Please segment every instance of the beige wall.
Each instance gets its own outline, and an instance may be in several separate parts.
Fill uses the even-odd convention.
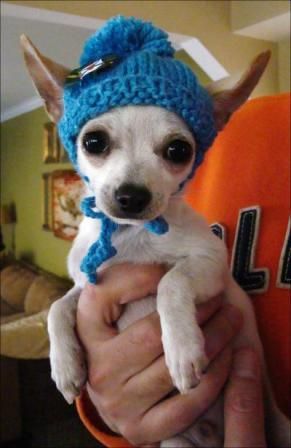
[[[290,87],[290,73],[291,69],[290,64],[290,39],[286,39],[278,43],[278,49],[279,77],[279,88],[280,92],[288,92],[291,90]]]
[[[239,1],[235,0],[231,2],[231,15],[232,29],[237,30],[241,29],[262,21],[267,20],[274,17],[288,12],[290,8],[289,1],[290,0],[239,0]]]
[[[209,0],[203,1],[149,1],[72,1],[41,1],[35,0],[33,1],[12,1],[11,3],[53,10],[79,15],[106,19],[116,14],[133,15],[152,21],[157,25],[169,31],[198,37],[213,53],[231,74],[237,75],[243,72],[250,61],[259,53],[271,48],[273,56],[265,75],[256,90],[255,96],[278,92],[277,45],[273,43],[247,37],[235,35],[231,32],[230,17],[230,1],[213,1]]]

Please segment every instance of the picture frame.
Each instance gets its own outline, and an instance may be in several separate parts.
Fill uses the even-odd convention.
[[[57,129],[55,123],[51,122],[46,122],[43,127],[43,162],[47,164],[52,163],[58,163],[60,156],[60,141],[58,136]]]
[[[82,194],[83,184],[82,180],[74,170],[57,170],[51,173],[51,190],[52,196],[51,200],[52,206],[52,229],[55,236],[62,239],[72,241],[77,234],[79,225],[82,218],[82,214],[80,210],[80,203]]]
[[[59,140],[59,162],[62,163],[70,163],[70,160],[68,155],[64,147]]]
[[[52,178],[51,173],[43,173],[42,176],[42,188],[43,192],[42,207],[42,229],[46,231],[52,231],[53,229],[52,212]]]

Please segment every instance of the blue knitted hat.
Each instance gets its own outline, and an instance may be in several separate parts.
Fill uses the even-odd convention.
[[[79,171],[76,147],[76,139],[81,129],[86,122],[116,107],[131,105],[155,105],[176,113],[185,121],[192,132],[196,142],[196,157],[190,174],[179,187],[181,188],[193,175],[195,170],[202,162],[205,152],[212,143],[216,135],[212,102],[206,90],[199,84],[195,75],[186,65],[174,59],[174,51],[165,32],[142,20],[117,16],[108,21],[103,28],[91,36],[85,44],[80,60],[81,67],[73,71],[67,78],[76,82],[67,82],[64,89],[64,112],[59,124],[59,134],[72,162],[86,182],[91,182]],[[95,197],[88,197],[83,201],[82,210],[87,217],[101,219],[101,229],[99,238],[90,248],[81,265],[81,269],[91,283],[96,283],[96,270],[105,261],[117,253],[112,243],[111,239],[118,226],[103,213],[96,210]],[[161,216],[143,225],[147,230],[160,235],[168,231],[168,224]]]
[[[76,139],[82,127],[87,121],[104,113],[113,108],[129,105],[156,105],[178,114],[186,122],[193,134],[197,143],[195,166],[192,171],[202,162],[205,151],[212,143],[216,135],[211,98],[205,89],[199,84],[195,75],[186,65],[179,61],[174,59],[174,51],[165,32],[155,27],[150,23],[134,18],[127,18],[118,16],[111,19],[99,30],[86,41],[80,60],[81,66],[88,65],[109,55],[117,56],[117,62],[105,70],[89,74],[80,81],[64,87],[64,112],[59,124],[59,134],[73,164],[77,167]]]

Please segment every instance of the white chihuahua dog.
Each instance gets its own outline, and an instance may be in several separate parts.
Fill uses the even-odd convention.
[[[235,343],[236,347],[249,345],[259,352],[263,363],[263,353],[257,330],[252,306],[246,295],[233,280],[228,268],[226,249],[222,241],[213,234],[204,219],[183,202],[181,183],[189,176],[195,160],[197,143],[184,120],[174,113],[156,105],[127,105],[123,107],[117,107],[89,120],[82,126],[77,138],[77,156],[80,172],[90,180],[89,194],[94,196],[96,207],[119,226],[112,236],[112,243],[118,253],[101,266],[124,262],[141,263],[159,263],[168,265],[169,269],[160,281],[156,297],[150,297],[128,304],[118,322],[119,330],[123,329],[135,321],[157,309],[160,319],[165,359],[174,385],[180,393],[186,393],[198,384],[204,371],[208,365],[203,335],[195,317],[196,306],[223,292],[226,301],[241,309],[244,316],[244,325]],[[79,394],[87,379],[85,355],[75,334],[76,312],[79,295],[87,280],[85,274],[80,269],[80,263],[100,234],[100,221],[85,216],[69,255],[68,268],[75,285],[65,296],[53,304],[49,312],[48,323],[52,377],[60,391],[70,404]],[[34,82],[44,101],[49,115],[56,123],[63,115],[63,86],[70,71],[40,54],[26,37],[22,36],[21,41],[27,65]],[[222,130],[232,113],[246,101],[265,69],[270,56],[268,52],[261,55],[253,62],[248,71],[234,87],[217,93],[213,85],[209,91],[212,96],[217,130]],[[223,445],[223,426],[222,413],[217,404],[184,433],[161,443],[164,447],[208,446],[218,447]],[[288,434],[282,424],[283,419],[270,396],[272,412],[274,446],[288,446]],[[142,225],[162,215],[168,225],[168,231],[161,236],[150,232]],[[214,423],[215,432],[206,436],[198,425],[204,418]]]

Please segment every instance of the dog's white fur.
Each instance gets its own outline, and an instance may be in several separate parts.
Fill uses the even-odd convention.
[[[206,222],[183,202],[181,194],[177,193],[180,183],[189,175],[195,154],[195,142],[185,123],[176,115],[154,106],[129,106],[115,109],[85,124],[78,138],[78,162],[81,172],[90,179],[90,189],[87,194],[95,196],[97,207],[118,223],[123,224],[113,235],[113,244],[119,253],[105,264],[129,261],[135,263],[167,263],[170,269],[159,283],[157,298],[151,297],[128,304],[118,323],[120,330],[157,308],[160,317],[165,358],[174,384],[183,393],[199,382],[203,370],[207,364],[202,333],[195,319],[195,306],[222,292],[226,301],[240,308],[244,317],[243,327],[235,342],[236,347],[248,345],[256,349],[260,355],[265,373],[262,347],[258,336],[253,309],[247,296],[232,279],[227,267],[226,250],[223,244],[210,230]],[[48,325],[51,348],[50,356],[53,378],[68,402],[72,402],[86,381],[85,356],[75,335],[76,312],[79,296],[86,280],[79,267],[91,244],[97,240],[100,229],[98,220],[84,218],[70,253],[68,263],[69,271],[76,284],[63,298],[53,304],[49,312]],[[43,99],[48,113],[56,123],[63,114],[63,85],[70,70],[42,55],[33,45],[27,37],[22,35],[21,42],[27,67],[36,87]],[[238,83],[226,91],[220,84],[210,86],[209,91],[213,98],[214,116],[218,132],[222,129],[233,112],[247,99],[259,80],[268,63],[270,52],[265,52],[258,56]],[[202,446],[221,447],[223,431],[221,400],[182,434],[161,443],[163,447]],[[129,182],[146,187],[152,194],[152,199],[137,221],[119,215],[113,198],[115,190],[123,184]],[[289,424],[276,407],[265,374],[269,418],[268,427],[272,446],[284,447],[289,445]],[[179,167],[171,165],[163,159],[161,151],[166,142],[181,137],[193,147],[193,157],[187,164]],[[105,157],[88,156],[82,146],[82,137],[85,132],[102,128],[106,130],[110,136],[111,143],[109,155]],[[160,236],[150,233],[142,227],[143,222],[152,219],[162,214],[170,225],[168,233]],[[205,438],[199,426],[204,417],[215,424],[218,429]]]
[[[128,107],[117,109],[87,123],[81,131],[78,140],[78,161],[81,172],[88,176],[98,208],[115,220],[114,210],[115,204],[114,193],[121,185],[130,182],[136,185],[145,185],[152,194],[152,200],[144,212],[142,220],[130,220],[117,218],[117,222],[132,225],[121,227],[113,236],[113,244],[117,250],[117,255],[106,264],[128,261],[135,263],[166,263],[172,267],[160,282],[158,290],[157,308],[160,314],[165,354],[174,383],[181,392],[185,392],[201,377],[201,370],[207,365],[202,334],[198,324],[194,325],[195,305],[209,299],[223,290],[227,273],[226,252],[224,245],[210,230],[205,221],[184,203],[180,194],[176,194],[180,184],[188,175],[195,157],[178,169],[165,161],[159,151],[169,140],[169,136],[186,139],[195,149],[195,143],[191,134],[181,119],[174,114],[160,108],[151,106]],[[77,287],[82,288],[86,281],[84,274],[80,272],[80,263],[91,245],[98,238],[100,222],[89,218],[84,218],[80,226],[80,230],[69,255],[69,272]],[[57,302],[52,308],[49,319],[52,371],[58,386],[70,402],[75,396],[70,390],[70,382],[63,385],[65,372],[59,377],[55,372],[60,370],[59,363],[68,366],[68,372],[75,358],[76,340],[73,345],[74,352],[67,347],[64,353],[60,343],[60,335],[57,335],[58,344],[53,343],[56,337],[57,312],[62,302]],[[110,139],[113,143],[109,156],[104,159],[86,155],[82,145],[82,135],[93,130],[104,129],[110,132]],[[161,236],[150,233],[142,225],[143,221],[153,219],[162,214],[169,224],[169,232]],[[61,339],[65,344],[66,337],[62,335]],[[131,319],[139,317],[138,311]],[[121,320],[125,322],[126,312]],[[181,325],[174,324],[178,319]],[[64,361],[63,356],[69,357]]]
[[[244,326],[236,342],[236,346],[251,345],[263,356],[251,305],[247,297],[233,281],[228,270],[225,246],[220,239],[214,236],[205,220],[183,202],[182,194],[177,193],[180,183],[187,177],[195,156],[186,165],[176,169],[163,160],[160,149],[169,140],[169,136],[186,139],[192,146],[195,154],[195,142],[185,123],[176,115],[160,108],[151,106],[129,106],[111,111],[87,123],[81,131],[78,140],[78,162],[82,173],[89,177],[91,189],[88,193],[95,196],[98,208],[119,223],[129,224],[120,227],[113,236],[113,244],[117,250],[117,255],[105,264],[108,265],[125,261],[136,263],[167,263],[171,268],[159,283],[157,298],[152,297],[129,304],[119,321],[119,328],[123,329],[134,321],[157,309],[160,317],[165,358],[174,384],[181,393],[185,393],[199,382],[202,372],[207,367],[207,359],[204,350],[204,338],[195,318],[195,306],[224,291],[225,300],[241,308],[245,317]],[[49,314],[48,324],[51,346],[50,355],[53,379],[68,402],[72,402],[86,380],[84,356],[74,332],[77,301],[86,279],[79,267],[90,246],[98,237],[100,224],[98,220],[84,217],[70,253],[68,265],[70,274],[76,285],[65,297],[53,304]],[[144,185],[151,191],[153,199],[143,214],[143,220],[152,219],[162,214],[169,224],[169,232],[159,236],[145,230],[141,221],[116,218],[114,213],[115,209],[114,193],[117,188],[128,182],[138,185]],[[100,129],[107,130],[113,145],[107,158],[87,156],[82,144],[82,137],[86,132]],[[171,441],[163,441],[163,445],[187,446],[184,438],[176,437]],[[188,435],[192,441],[202,440],[197,424]],[[212,435],[211,444],[220,442]],[[216,412],[214,420],[218,419],[220,412]],[[204,441],[209,447],[210,439]]]

